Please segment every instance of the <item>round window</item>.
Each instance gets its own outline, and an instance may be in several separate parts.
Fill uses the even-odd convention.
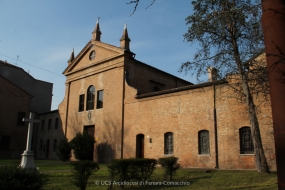
[[[91,60],[93,60],[94,59],[96,54],[95,50],[94,50],[90,53],[89,58]]]

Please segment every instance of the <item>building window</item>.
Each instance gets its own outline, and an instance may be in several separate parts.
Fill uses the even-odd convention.
[[[83,94],[79,96],[79,112],[84,111],[84,101],[85,95]]]
[[[53,144],[53,152],[55,152],[57,147],[57,139],[54,139]]]
[[[10,136],[2,136],[1,141],[1,150],[5,151],[9,150],[10,142]]]
[[[40,142],[39,151],[43,151],[43,140],[41,138]]]
[[[156,86],[153,86],[152,91],[153,92],[161,91],[160,90],[160,88]]]
[[[48,130],[51,130],[51,119],[49,119],[48,122]]]
[[[89,58],[91,60],[93,60],[95,58],[96,54],[95,50],[94,50],[90,53]]]
[[[42,130],[44,130],[45,120],[42,120],[41,129]]]
[[[174,148],[173,134],[172,132],[168,132],[164,134],[164,154],[169,155],[169,154],[173,154],[174,150],[173,152]]]
[[[209,131],[205,130],[202,130],[198,132],[198,142],[199,140],[198,144],[199,154],[210,154],[209,147],[210,147],[209,144]]]
[[[98,109],[103,108],[103,90],[101,90],[97,92],[97,107],[96,108]]]
[[[87,109],[85,110],[93,110],[94,108],[95,91],[95,87],[94,86],[90,86],[87,91]]]
[[[25,124],[23,120],[23,118],[25,118],[26,113],[24,112],[18,112],[17,123],[17,125],[24,125]]]
[[[55,120],[55,125],[54,129],[58,129],[59,121],[59,119],[57,117]]]
[[[240,153],[243,154],[254,154],[254,148],[252,139],[251,135],[251,131],[250,127],[243,127],[239,129],[240,139]]]

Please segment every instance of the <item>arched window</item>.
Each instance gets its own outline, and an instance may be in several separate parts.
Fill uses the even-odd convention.
[[[240,141],[240,154],[254,154],[254,148],[252,139],[251,135],[251,131],[250,127],[243,127],[239,129]]]
[[[48,122],[48,130],[51,130],[51,119],[49,119]]]
[[[55,127],[53,128],[58,129],[59,119],[57,117],[55,120]]]
[[[198,146],[199,154],[210,154],[209,147],[210,147],[209,142],[209,131],[205,130],[202,130],[198,132]]]
[[[156,86],[153,86],[152,91],[153,92],[161,91],[160,90],[160,88]]]
[[[41,138],[40,142],[39,151],[43,151],[43,140]]]
[[[41,130],[44,130],[45,120],[42,120]]]
[[[164,154],[169,155],[169,154],[173,154],[174,146],[173,134],[172,132],[168,132],[164,134]]]
[[[87,91],[87,106],[86,110],[93,110],[94,108],[95,91],[95,87],[94,86],[90,86]]]
[[[53,144],[53,152],[55,152],[57,147],[57,139],[54,139]]]

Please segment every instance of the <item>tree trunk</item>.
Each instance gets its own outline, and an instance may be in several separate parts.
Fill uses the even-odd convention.
[[[251,126],[251,134],[254,146],[256,162],[256,167],[258,172],[267,173],[269,173],[269,169],[264,152],[261,137],[257,115],[255,106],[248,82],[249,82],[248,77],[241,60],[240,57],[239,50],[236,41],[235,37],[232,37],[233,40],[232,45],[233,43],[234,55],[235,59],[238,69],[240,77],[241,76],[243,92],[246,98],[246,103],[248,111],[248,115],[250,120]]]
[[[256,167],[258,172],[267,173],[269,173],[269,170],[264,151],[262,143],[260,131],[259,127],[259,123],[257,117],[255,106],[252,95],[251,95],[247,81],[243,81],[246,79],[243,79],[242,84],[243,89],[244,93],[246,96],[246,102],[248,110],[248,113],[251,125],[251,133],[254,145],[255,154],[256,160]]]

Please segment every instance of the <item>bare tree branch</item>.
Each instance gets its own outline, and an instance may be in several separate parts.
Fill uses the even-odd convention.
[[[125,4],[130,4],[135,3],[135,6],[133,11],[129,16],[129,17],[133,15],[134,14],[136,10],[140,0],[134,0],[136,1],[131,1],[128,3]]]
[[[131,1],[128,3],[125,4],[133,4],[134,3],[135,4],[133,12],[129,15],[129,17],[133,15],[137,9],[138,5],[140,1],[141,0],[133,0],[135,1]],[[153,0],[151,4],[145,8],[147,9],[151,6],[153,5],[156,0]]]
[[[154,1],[147,7],[145,8],[147,9],[151,6],[153,5],[156,0],[152,0]]]

